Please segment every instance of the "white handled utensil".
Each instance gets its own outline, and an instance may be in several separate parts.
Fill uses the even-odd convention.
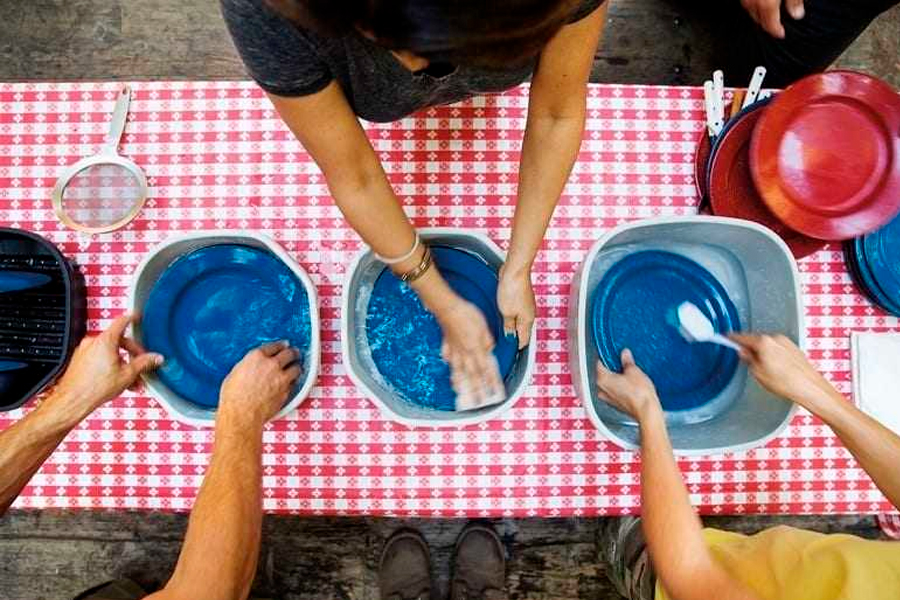
[[[703,312],[691,302],[683,302],[677,309],[678,328],[681,334],[687,342],[714,343],[739,352],[741,348],[738,344],[715,332],[713,325]]]
[[[725,113],[725,103],[724,74],[722,70],[717,70],[713,72],[713,86],[714,98],[716,110],[715,114],[718,120],[722,121],[724,125]]]
[[[704,84],[704,105],[706,116],[706,123],[709,136],[714,137],[718,135],[721,131],[724,123],[719,111],[718,103],[715,98],[714,83],[708,80]]]
[[[743,101],[742,108],[746,108],[758,100],[760,92],[766,73],[766,68],[762,66],[755,67],[755,69],[748,87]]]

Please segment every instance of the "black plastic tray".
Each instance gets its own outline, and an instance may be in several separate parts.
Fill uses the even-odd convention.
[[[66,259],[55,246],[40,236],[23,230],[0,228],[0,281],[5,273],[14,272],[19,276],[42,275],[43,282],[28,288],[6,291],[0,288],[0,412],[18,408],[53,382],[66,366],[75,348],[86,332],[86,297],[84,279],[75,266]]]

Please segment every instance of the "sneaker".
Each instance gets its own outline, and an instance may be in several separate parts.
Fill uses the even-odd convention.
[[[630,517],[604,518],[599,526],[597,536],[597,548],[600,561],[604,564],[607,576],[621,596],[629,600],[653,600],[655,590],[655,577],[647,550],[640,518]]]
[[[505,555],[503,545],[494,530],[490,526],[482,524],[470,524],[464,528],[457,541],[453,559],[452,577],[449,596],[450,600],[505,600],[507,596],[505,590]]]
[[[385,544],[380,561],[379,570],[380,600],[433,600],[435,587],[431,575],[430,553],[426,542],[418,532],[411,530],[401,530],[394,533]]]

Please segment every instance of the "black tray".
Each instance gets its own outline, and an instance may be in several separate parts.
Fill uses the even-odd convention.
[[[19,407],[50,384],[64,369],[77,345],[86,332],[86,297],[84,279],[75,266],[66,259],[55,246],[40,236],[23,230],[0,228],[0,411],[8,411]],[[5,291],[4,276],[14,272],[17,277],[37,277],[39,282],[30,287]]]

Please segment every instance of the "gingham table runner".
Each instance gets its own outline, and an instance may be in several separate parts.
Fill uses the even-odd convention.
[[[263,94],[250,82],[135,82],[131,112],[121,150],[147,171],[151,196],[137,220],[119,232],[87,239],[65,229],[55,219],[48,200],[55,180],[65,166],[96,151],[104,138],[117,83],[0,84],[0,224],[40,232],[80,265],[89,286],[89,329],[97,332],[124,309],[131,272],[146,251],[172,234],[198,229],[243,229],[264,232],[282,244],[311,274],[320,295],[324,367],[311,396],[297,411],[269,426],[264,437],[264,505],[267,512],[447,516],[555,516],[635,513],[639,507],[639,457],[604,440],[593,428],[574,393],[567,363],[567,296],[573,272],[594,240],[606,229],[630,219],[695,213],[692,159],[697,133],[702,127],[702,90],[687,88],[593,85],[590,89],[588,118],[581,152],[533,270],[538,303],[538,362],[529,392],[504,417],[462,429],[410,429],[387,420],[351,383],[340,360],[339,301],[345,266],[362,246],[335,208],[319,170],[274,113]],[[392,124],[366,124],[367,131],[406,210],[419,226],[450,226],[481,231],[506,248],[515,199],[519,155],[527,105],[527,86],[428,111]],[[129,393],[99,409],[68,437],[26,488],[14,506],[189,510],[210,455],[212,432],[176,423],[147,396]],[[801,412],[779,438],[754,451],[681,460],[693,502],[702,513],[864,513],[890,510],[887,502],[826,426]],[[842,391],[850,392],[849,330],[900,331],[898,321],[875,308],[854,289],[836,246],[801,262],[810,356]],[[6,427],[30,408],[0,414],[0,427]]]

